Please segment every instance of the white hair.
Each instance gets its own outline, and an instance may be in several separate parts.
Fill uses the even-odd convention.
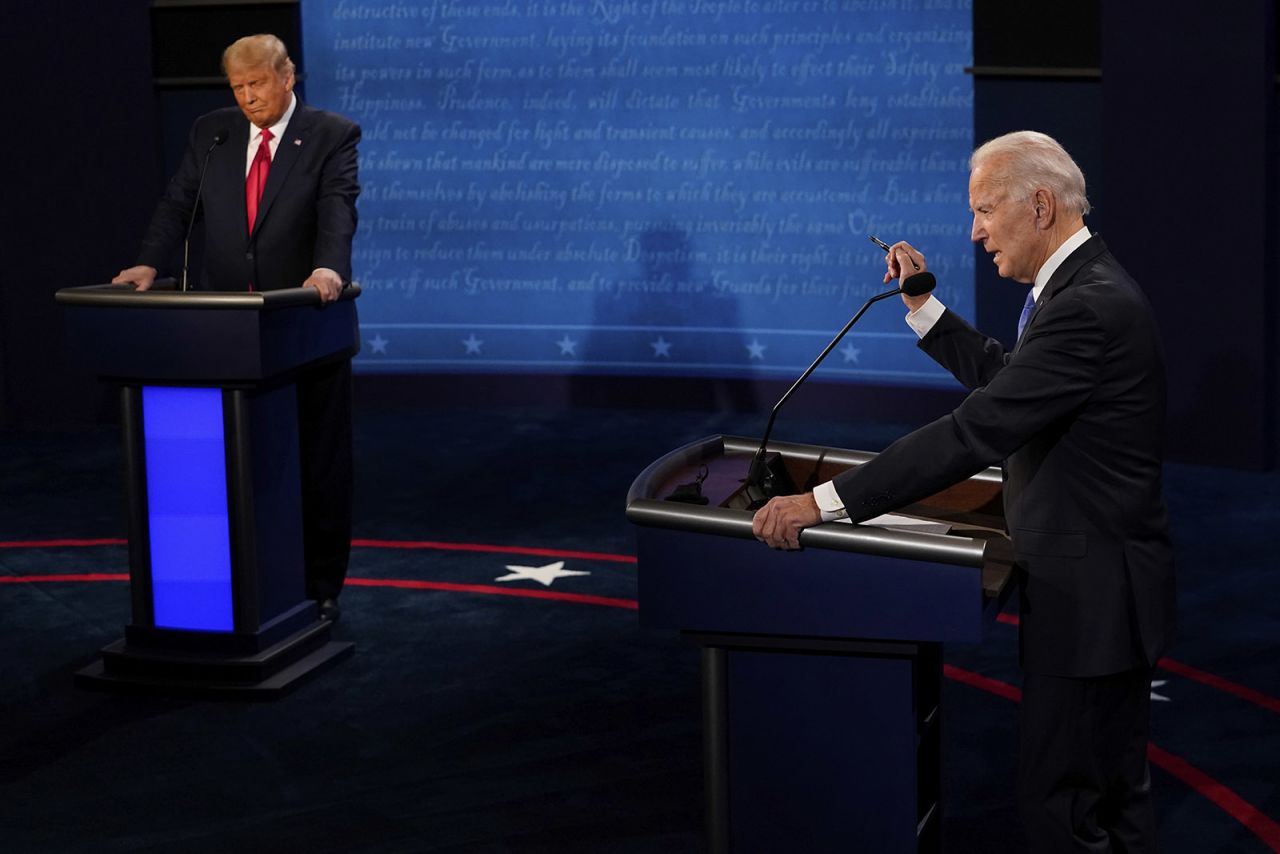
[[[1016,131],[990,140],[974,151],[970,159],[970,170],[998,158],[1003,164],[992,179],[1005,185],[1011,194],[1022,197],[1030,197],[1039,189],[1048,189],[1065,211],[1082,215],[1089,213],[1090,205],[1085,192],[1086,187],[1083,173],[1071,157],[1057,141],[1045,134],[1033,131]]]

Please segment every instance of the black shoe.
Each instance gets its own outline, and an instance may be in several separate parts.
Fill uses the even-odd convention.
[[[336,623],[340,616],[340,610],[336,598],[332,597],[326,597],[318,602],[320,616],[320,620]]]

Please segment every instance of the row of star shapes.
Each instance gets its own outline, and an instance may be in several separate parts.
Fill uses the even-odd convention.
[[[653,349],[653,358],[670,358],[673,344],[660,335],[656,340],[649,342],[649,346]],[[747,352],[747,359],[764,361],[768,345],[762,344],[754,337],[751,343],[743,345]],[[566,334],[556,342],[562,356],[577,356],[577,348],[580,341]],[[472,333],[469,337],[460,341],[464,348],[464,355],[481,355],[484,342]],[[385,355],[390,342],[379,333],[368,341],[372,353]],[[859,363],[860,349],[848,342],[839,351],[844,358],[845,363]]]

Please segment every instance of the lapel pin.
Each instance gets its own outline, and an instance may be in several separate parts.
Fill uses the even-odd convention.
[[[295,146],[299,146],[302,144],[302,140],[300,138],[296,138],[292,141]]]

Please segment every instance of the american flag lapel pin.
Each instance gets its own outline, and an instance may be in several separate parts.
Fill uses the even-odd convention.
[[[301,146],[302,142],[303,141],[299,138],[295,138],[292,143],[296,146]]]

